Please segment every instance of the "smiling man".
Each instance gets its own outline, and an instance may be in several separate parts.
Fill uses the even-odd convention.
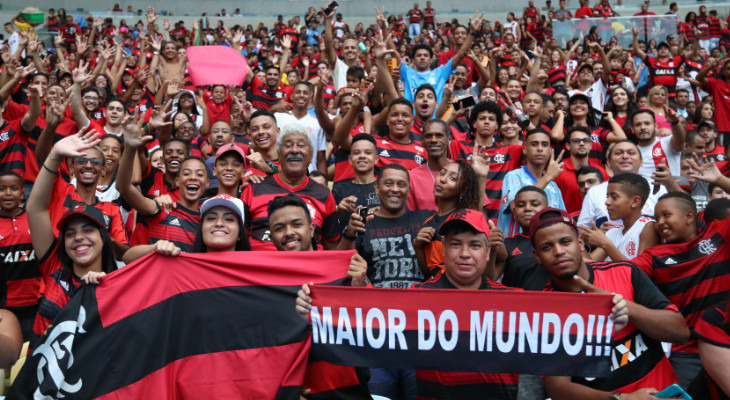
[[[284,129],[291,124],[296,123],[303,125],[314,141],[315,147],[309,167],[309,172],[316,170],[326,174],[327,170],[326,149],[327,151],[327,140],[324,132],[320,126],[318,120],[307,112],[309,105],[312,101],[314,90],[313,85],[307,81],[300,81],[294,84],[291,96],[291,100],[293,104],[292,110],[288,112],[278,112],[274,114],[278,125],[280,129]]]
[[[285,128],[277,139],[276,146],[281,167],[273,174],[266,177],[259,183],[251,184],[244,189],[241,198],[247,206],[245,218],[252,250],[273,250],[274,246],[271,240],[268,219],[267,205],[275,197],[291,193],[300,196],[306,203],[316,228],[315,237],[325,250],[334,249],[339,238],[335,201],[330,191],[325,187],[309,179],[307,175],[315,147],[312,138],[304,125],[293,123]]]

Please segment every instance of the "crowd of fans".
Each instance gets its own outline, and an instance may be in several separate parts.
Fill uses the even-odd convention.
[[[703,6],[680,17],[675,3],[668,7],[679,29],[656,43],[648,2],[634,16],[631,46],[621,47],[609,19],[618,16],[607,0],[568,11],[563,0],[554,9],[548,0],[544,8],[530,2],[519,17],[510,12],[504,21],[487,21],[477,14],[464,21],[440,21],[430,1],[399,15],[376,9],[373,23],[350,26],[334,5],[309,8],[303,18],[230,26],[205,15],[190,26],[161,17],[150,7],[144,15],[115,6],[120,22],[89,15],[74,18],[62,9],[47,12],[45,26],[52,39],[44,43],[35,32],[43,28],[19,15],[6,24],[0,78],[0,251],[3,298],[0,362],[11,366],[24,339],[34,348],[55,316],[83,283],[99,284],[100,278],[153,251],[173,257],[181,252],[355,250],[348,272],[354,286],[617,293],[612,317],[617,321],[611,375],[602,379],[390,369],[322,369],[308,376],[303,395],[315,398],[482,398],[569,399],[646,399],[675,382],[699,399],[727,399],[730,392],[730,309],[727,264],[730,259],[730,168],[727,163],[730,137],[730,31],[717,13]],[[247,72],[243,85],[195,86],[188,72],[187,48],[210,45],[233,47],[245,60]],[[583,18],[565,44],[553,39],[553,22]],[[307,286],[300,291],[296,309],[306,318],[310,300]]]

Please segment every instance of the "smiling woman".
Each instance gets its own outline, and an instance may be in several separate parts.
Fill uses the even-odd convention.
[[[98,283],[99,278],[116,269],[112,246],[112,241],[106,229],[106,216],[96,206],[79,203],[71,206],[58,221],[56,227],[59,233],[55,237],[49,207],[51,196],[47,196],[53,186],[61,160],[65,157],[74,157],[75,173],[82,185],[103,167],[103,155],[97,151],[91,151],[99,142],[98,135],[93,130],[83,135],[75,134],[67,137],[58,142],[45,160],[34,186],[41,189],[32,191],[27,207],[29,226],[32,226],[32,241],[35,254],[41,262],[39,266],[45,287],[33,329],[31,348],[35,346],[60,309],[64,307],[83,282]]]

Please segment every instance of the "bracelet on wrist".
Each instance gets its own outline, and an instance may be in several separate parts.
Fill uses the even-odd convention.
[[[45,163],[44,162],[41,166],[49,172],[54,175],[58,175],[58,171],[54,171],[45,165]]]

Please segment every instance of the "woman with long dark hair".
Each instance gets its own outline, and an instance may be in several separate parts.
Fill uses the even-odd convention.
[[[30,348],[34,348],[45,331],[59,312],[76,292],[83,282],[97,284],[100,277],[117,269],[112,247],[112,241],[108,233],[104,216],[101,211],[93,206],[80,203],[70,205],[68,210],[57,223],[58,236],[54,232],[49,212],[50,192],[56,179],[61,161],[66,157],[72,157],[77,162],[94,162],[85,153],[100,143],[99,134],[92,130],[83,134],[78,133],[67,137],[56,143],[41,167],[27,206],[29,224],[32,228],[32,242],[35,253],[39,260],[39,265],[45,288],[39,304],[39,311],[34,324],[34,329]]]
[[[457,160],[445,165],[434,179],[434,195],[436,202],[437,210],[434,214],[427,218],[414,241],[414,247],[420,268],[425,276],[429,277],[440,271],[443,260],[443,246],[438,231],[439,226],[455,211],[461,209],[472,209],[480,212],[483,208],[485,193],[485,183],[489,168],[489,157],[484,153],[479,153],[479,146],[475,146],[475,150],[471,157],[471,164],[464,160]]]
[[[627,119],[639,108],[633,101],[628,91],[623,86],[615,86],[610,92],[610,98],[606,103],[604,109],[605,112],[611,112],[616,122],[624,129],[625,133],[629,128],[626,124]],[[610,126],[607,126],[602,122],[603,127],[610,129]]]

